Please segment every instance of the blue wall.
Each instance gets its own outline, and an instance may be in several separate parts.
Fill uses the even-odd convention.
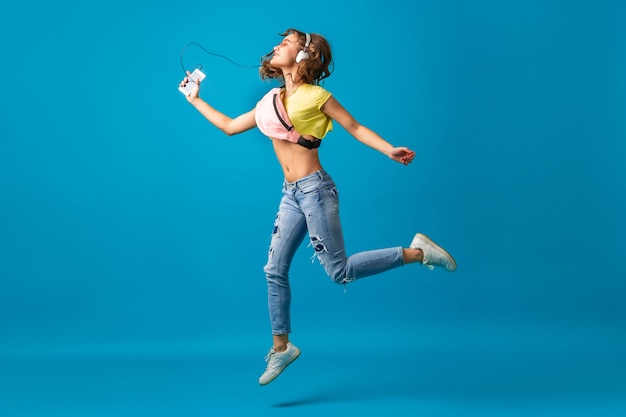
[[[413,148],[418,154],[411,167],[400,166],[355,141],[338,124],[321,149],[322,162],[338,183],[348,252],[409,243],[416,230],[427,233],[454,253],[460,268],[453,274],[410,266],[350,285],[346,294],[309,261],[310,249],[301,248],[293,268],[295,338],[314,339],[323,334],[350,334],[355,344],[383,344],[375,334],[395,332],[407,343],[426,342],[435,332],[466,335],[477,346],[501,333],[516,343],[552,343],[555,329],[574,343],[604,342],[609,347],[624,343],[626,272],[623,262],[626,202],[626,6],[620,1],[344,1],[284,6],[256,1],[183,3],[106,1],[30,2],[5,1],[0,8],[1,91],[0,144],[0,354],[168,347],[239,340],[261,353],[270,343],[262,268],[283,180],[268,140],[255,130],[229,139],[205,121],[176,90],[182,75],[178,53],[187,42],[195,41],[242,64],[253,65],[280,40],[277,34],[290,26],[326,35],[333,47],[336,71],[324,84],[355,117],[393,143]],[[255,70],[240,68],[190,47],[184,57],[185,65],[202,64],[207,75],[201,96],[232,117],[250,109],[271,85],[260,80]]]

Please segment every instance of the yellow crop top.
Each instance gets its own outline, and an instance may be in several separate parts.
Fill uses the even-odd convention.
[[[297,88],[297,90],[288,97],[283,97],[284,105],[291,121],[296,131],[304,135],[310,135],[321,140],[327,133],[332,130],[332,119],[322,112],[321,108],[332,95],[331,93],[322,87],[309,84],[304,84]]]

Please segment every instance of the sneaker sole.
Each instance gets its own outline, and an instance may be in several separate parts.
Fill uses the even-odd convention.
[[[417,233],[414,238],[418,237],[427,242],[437,249],[444,253],[452,262],[453,268],[450,272],[454,272],[456,270],[457,266],[455,261],[453,257],[444,249],[427,236],[421,233]]]
[[[285,371],[289,365],[290,365],[297,359],[298,359],[301,353],[300,350],[295,357],[279,372],[266,382],[259,382],[259,384],[263,386],[268,384],[277,378],[281,373]]]

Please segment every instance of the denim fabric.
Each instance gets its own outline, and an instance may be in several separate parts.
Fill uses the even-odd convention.
[[[274,335],[291,333],[290,308],[291,295],[289,281],[289,273],[290,265],[296,251],[308,233],[310,244],[329,277],[337,284],[344,284],[357,279],[389,270],[403,265],[402,247],[396,247],[362,252],[346,257],[343,235],[340,222],[338,193],[334,181],[323,169],[292,183],[284,182],[283,193],[273,230],[268,257],[268,261],[264,268],[268,286],[268,302],[272,331]]]

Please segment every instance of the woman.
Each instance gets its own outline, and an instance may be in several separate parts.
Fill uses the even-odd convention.
[[[409,248],[396,247],[359,253],[346,257],[338,207],[338,195],[333,180],[323,168],[319,158],[319,146],[335,120],[356,139],[399,163],[407,165],[413,161],[416,153],[405,147],[394,147],[374,132],[356,121],[327,90],[318,85],[320,81],[329,76],[332,59],[329,43],[322,36],[289,29],[282,36],[282,42],[263,58],[260,72],[262,79],[278,79],[284,83],[284,87],[272,89],[252,110],[233,119],[216,110],[199,97],[199,85],[187,96],[187,100],[211,123],[230,136],[257,127],[272,140],[275,153],[284,173],[283,195],[273,229],[267,263],[264,269],[268,286],[268,301],[273,340],[273,346],[266,358],[267,368],[258,381],[262,385],[269,383],[300,355],[300,350],[289,341],[290,328],[290,291],[288,273],[295,251],[308,233],[311,245],[326,272],[336,283],[341,284],[407,264],[419,262],[430,268],[440,266],[451,272],[456,269],[456,262],[447,252],[423,234],[416,234]],[[190,81],[187,76],[179,85],[186,86]]]

